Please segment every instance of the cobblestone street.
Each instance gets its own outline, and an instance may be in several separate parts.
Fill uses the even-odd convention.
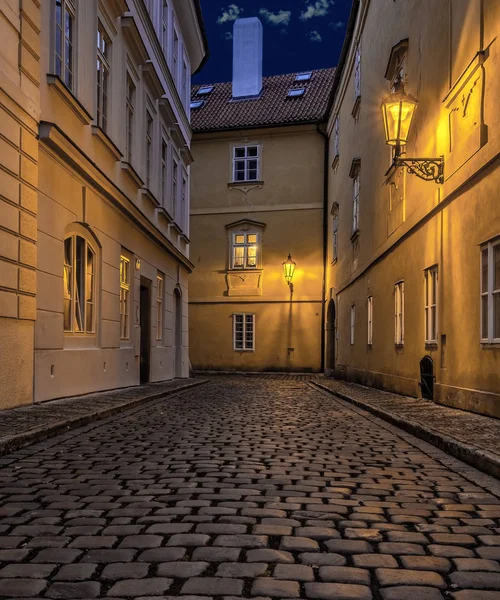
[[[300,378],[212,377],[209,383],[19,450],[0,459],[0,598],[142,598],[182,596],[186,598],[241,597],[383,600],[491,600],[500,598],[500,489],[499,482],[450,457],[439,450],[316,388]]]

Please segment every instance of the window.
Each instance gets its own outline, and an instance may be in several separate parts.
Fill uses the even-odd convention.
[[[339,156],[339,126],[340,128],[339,116],[337,115],[335,119],[334,126],[333,152],[334,158],[335,158]]]
[[[253,146],[234,147],[233,152],[233,182],[244,181],[257,181],[259,174],[259,147],[255,145]]]
[[[180,221],[178,223],[184,231],[186,228],[186,216],[188,213],[188,205],[187,207],[188,199],[188,177],[187,173],[183,168],[182,175],[181,196],[180,213],[179,217]]]
[[[167,57],[168,51],[168,34],[169,12],[169,5],[168,0],[162,0],[161,23],[161,44],[163,52],[165,57]]]
[[[488,342],[500,343],[500,239],[496,239],[481,248],[481,341]]]
[[[198,89],[199,90],[195,93],[198,95],[207,95],[211,93],[213,91],[214,87],[215,86],[206,86]]]
[[[172,62],[172,75],[176,85],[178,81],[178,74],[179,52],[179,44],[180,46],[179,36],[174,25],[173,35],[173,39]]]
[[[305,73],[297,74],[295,78],[295,81],[299,82],[300,81],[307,81],[311,79],[312,73],[313,72],[307,72]]]
[[[355,337],[355,305],[350,306],[350,345],[354,345]]]
[[[146,113],[146,187],[151,190],[151,185],[152,165],[153,159],[152,155],[153,147],[153,118],[148,110]]]
[[[110,71],[110,41],[99,21],[97,36],[97,125],[105,132],[107,131],[108,119],[109,85]]]
[[[64,331],[78,333],[90,334],[95,332],[95,314],[96,254],[92,246],[84,237],[75,234],[64,238],[64,272],[63,276],[64,284]]]
[[[360,171],[358,166],[355,172],[353,178],[353,217],[352,230],[355,234],[359,229],[359,211],[360,189]]]
[[[189,70],[187,58],[185,53],[183,57],[182,68],[181,91],[181,97],[183,105],[187,106],[190,100],[189,96],[190,94],[190,89],[188,89]]]
[[[337,261],[338,257],[338,234],[339,218],[337,213],[333,218],[333,230],[332,234],[333,256],[333,261]]]
[[[255,349],[254,335],[255,325],[255,314],[233,314],[233,349],[236,351],[254,351]]]
[[[356,101],[361,95],[361,47],[359,42],[356,49],[355,57],[354,74],[354,95]]]
[[[437,277],[438,273],[437,266],[434,266],[424,271],[424,282],[425,304],[425,343],[437,343]]]
[[[56,0],[55,5],[55,44],[54,53],[55,63],[55,72],[70,90],[73,90],[74,84],[74,54],[73,50],[75,39],[75,15],[76,13],[74,0]]]
[[[370,347],[373,342],[373,297],[368,295],[367,302],[367,343]]]
[[[297,88],[293,89],[290,89],[287,94],[288,97],[298,97],[304,95],[305,91],[305,88]]]
[[[404,282],[402,281],[395,284],[395,345],[404,345]]]
[[[156,301],[157,309],[157,333],[156,337],[157,341],[161,341],[163,338],[163,306],[164,284],[164,279],[162,274],[158,273],[157,276],[157,303]]]
[[[259,234],[254,232],[250,233],[240,232],[242,233],[233,233],[233,242],[232,263],[231,268],[236,269],[257,268],[259,243]]]
[[[203,106],[205,102],[204,100],[196,100],[190,102],[190,108],[193,109],[199,108]]]
[[[163,137],[162,141],[161,152],[161,195],[162,205],[165,209],[167,207],[168,197],[168,175],[167,171],[168,167],[168,145],[167,141]]]
[[[172,214],[175,220],[177,216],[178,202],[178,188],[179,164],[177,159],[173,157],[172,170],[172,193],[171,204]]]
[[[130,282],[131,275],[130,270],[130,259],[122,254],[120,257],[120,338],[123,340],[128,340],[130,336],[129,329],[130,297],[130,291],[131,287]]]
[[[126,136],[126,159],[128,163],[132,162],[133,139],[134,119],[136,86],[130,76],[127,72],[126,89],[126,120],[125,124]]]

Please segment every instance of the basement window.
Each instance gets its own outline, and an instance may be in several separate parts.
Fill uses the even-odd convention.
[[[203,106],[205,102],[204,100],[194,100],[196,101],[191,101],[190,106],[191,109],[194,109],[199,108]]]
[[[305,88],[297,88],[295,89],[290,89],[288,92],[287,96],[290,97],[299,97],[305,94]]]
[[[310,80],[312,76],[312,72],[307,72],[305,73],[301,73],[296,75],[295,80],[299,82],[306,81]]]
[[[195,93],[198,95],[207,95],[211,93],[213,91],[214,87],[215,86],[206,86],[198,89],[199,90]]]

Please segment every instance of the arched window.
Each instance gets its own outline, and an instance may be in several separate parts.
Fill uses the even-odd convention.
[[[96,273],[97,269],[96,248],[94,244],[84,236],[77,233],[70,233],[65,237],[64,244],[64,331],[69,333],[94,334],[96,330]]]

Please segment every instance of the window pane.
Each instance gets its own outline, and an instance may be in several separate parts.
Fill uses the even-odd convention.
[[[240,234],[236,235],[235,236],[235,243],[239,244],[243,244],[245,240],[245,236],[243,235],[238,235]]]
[[[500,292],[493,295],[493,315],[494,331],[494,335],[493,333],[494,338],[500,338]]]
[[[256,266],[256,262],[257,250],[256,246],[249,246],[247,250],[247,266],[251,267],[255,267]]]
[[[235,247],[234,250],[234,257],[233,266],[236,267],[243,267],[244,265],[244,247]]]
[[[436,308],[434,305],[431,309],[431,323],[430,340],[435,341],[437,338],[437,313]]]
[[[257,161],[255,160],[251,160],[249,161],[248,162],[248,168],[251,170],[257,170]]]
[[[83,316],[84,310],[84,295],[85,273],[85,240],[77,235],[76,240],[76,255],[75,274],[76,278],[75,295],[75,331],[83,331],[84,325],[84,320]]]
[[[236,161],[235,164],[235,169],[238,171],[243,171],[244,173],[245,167],[245,161]]]
[[[249,170],[248,173],[248,181],[252,181],[257,180],[257,171],[255,170]]]
[[[86,318],[85,328],[86,332],[93,332],[94,328],[93,327],[93,306],[91,303],[87,303],[86,306],[85,318]]]
[[[86,300],[91,302],[93,299],[93,290],[94,268],[94,254],[91,249],[87,246],[87,273]]]
[[[488,290],[488,249],[486,248],[484,249],[483,249],[481,254],[482,258],[482,292],[487,292]]]
[[[236,158],[240,158],[245,156],[245,148],[235,148],[235,156]]]
[[[235,176],[236,181],[245,181],[245,176],[244,171],[240,171],[236,172],[236,178]]]
[[[431,303],[435,305],[437,301],[437,269],[436,269],[434,270],[433,270],[431,279],[432,283],[431,296]]]
[[[255,234],[248,234],[247,237],[248,243],[254,244],[257,243],[257,235]]]
[[[493,290],[500,290],[500,244],[493,247],[493,265],[494,279]]]
[[[481,315],[482,319],[481,328],[481,336],[484,340],[488,338],[488,296],[484,294],[481,298]]]
[[[251,157],[255,157],[258,155],[258,151],[257,147],[248,147],[247,150],[247,156]]]

